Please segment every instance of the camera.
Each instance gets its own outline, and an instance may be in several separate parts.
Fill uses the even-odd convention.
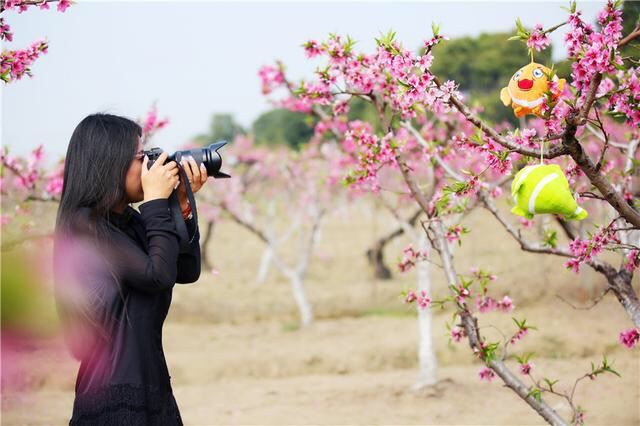
[[[197,165],[204,164],[206,168],[208,175],[217,178],[230,178],[230,175],[220,172],[222,161],[222,157],[217,151],[228,143],[225,141],[218,141],[206,147],[177,151],[167,157],[167,162],[174,161],[179,164],[182,159],[191,157],[196,161]],[[148,163],[148,167],[150,168],[163,151],[160,147],[155,147],[143,152],[149,158]]]

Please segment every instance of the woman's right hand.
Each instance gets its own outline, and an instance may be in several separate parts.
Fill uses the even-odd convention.
[[[161,198],[168,198],[176,186],[179,181],[178,173],[179,169],[175,161],[164,164],[168,156],[167,152],[162,152],[158,158],[149,169],[148,166],[148,156],[144,157],[141,174],[141,180],[144,196],[144,201],[148,201]]]

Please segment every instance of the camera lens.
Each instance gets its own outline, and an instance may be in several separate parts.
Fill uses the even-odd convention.
[[[227,143],[226,141],[221,141],[212,144],[207,147],[200,148],[196,148],[189,150],[178,151],[167,158],[167,161],[175,161],[179,163],[185,158],[193,158],[197,164],[197,165],[204,164],[209,176],[216,178],[229,178],[230,176],[220,171],[222,164],[222,157],[217,151]]]

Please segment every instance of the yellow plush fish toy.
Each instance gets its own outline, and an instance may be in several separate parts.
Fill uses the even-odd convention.
[[[565,219],[582,220],[588,216],[587,211],[578,205],[572,195],[565,175],[557,164],[540,164],[526,166],[517,173],[512,183],[511,194],[516,205],[512,208],[511,212],[531,220],[535,214],[556,214],[563,215]]]
[[[511,105],[517,118],[529,114],[541,117],[541,107],[545,99],[545,94],[549,89],[549,76],[553,71],[546,66],[532,62],[518,70],[512,77],[507,87],[503,88],[500,93],[500,98],[506,107]],[[552,81],[557,83],[556,88],[552,93],[553,100],[557,99],[563,90],[565,83],[565,79],[560,79],[554,74]]]

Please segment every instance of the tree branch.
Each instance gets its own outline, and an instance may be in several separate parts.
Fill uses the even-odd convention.
[[[485,123],[473,113],[470,110],[466,105],[454,96],[451,96],[449,102],[469,121],[479,129],[486,135],[491,138],[504,147],[524,155],[536,158],[540,158],[540,149],[535,149],[527,148],[508,141],[505,137],[501,135],[493,128]],[[566,148],[559,144],[547,149],[544,153],[545,158],[550,159],[567,154]],[[434,81],[439,88],[441,84],[438,78],[434,76]]]
[[[567,425],[567,422],[540,397],[540,401],[530,394],[530,388],[525,385],[507,366],[502,360],[497,359],[493,359],[486,362],[482,348],[482,341],[480,336],[476,318],[471,313],[464,302],[458,305],[458,312],[467,335],[470,347],[503,381],[507,387],[511,389],[532,408],[546,421],[550,424],[555,425]],[[453,263],[453,259],[446,241],[442,224],[439,219],[431,220],[431,227],[435,235],[437,243],[440,248],[440,252],[449,286],[457,286],[457,276]]]
[[[574,116],[567,119],[567,129],[562,143],[566,148],[568,153],[593,184],[600,192],[606,200],[623,218],[636,227],[640,227],[640,213],[627,203],[622,196],[612,185],[604,175],[596,169],[596,166],[588,156],[575,136],[579,119]]]

